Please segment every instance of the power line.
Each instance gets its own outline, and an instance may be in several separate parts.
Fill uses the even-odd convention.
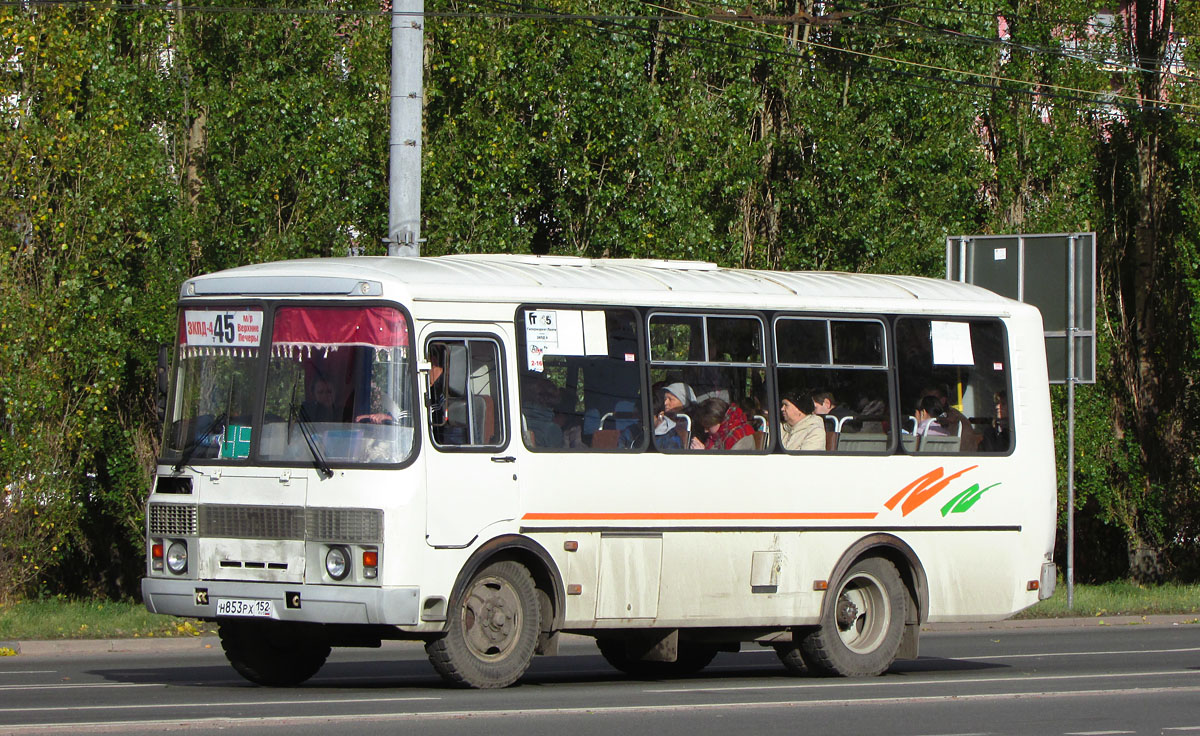
[[[942,67],[921,62],[903,60],[872,53],[824,44],[816,41],[797,39],[796,43],[833,52],[923,69],[939,73],[956,74],[978,79],[990,80],[1033,87],[1037,89],[1070,94],[1090,95],[1098,101],[1115,100],[1124,100],[1140,105],[1144,102],[1134,96],[1108,92],[1102,92],[1040,82],[1034,82],[992,74]],[[1178,108],[1182,111],[1193,110],[1200,112],[1200,105],[1162,100],[1146,101],[1165,108]],[[778,38],[774,35],[754,28],[742,30]],[[647,1],[646,6],[665,11],[673,10]],[[732,22],[709,19],[714,23],[720,25],[736,25]],[[683,11],[673,11],[685,15],[691,15]]]

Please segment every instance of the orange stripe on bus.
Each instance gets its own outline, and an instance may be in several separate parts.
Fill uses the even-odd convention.
[[[764,512],[760,513],[742,512],[583,512],[576,513],[532,512],[524,515],[522,519],[528,521],[543,521],[658,520],[672,521],[695,520],[870,520],[876,518],[878,512]]]

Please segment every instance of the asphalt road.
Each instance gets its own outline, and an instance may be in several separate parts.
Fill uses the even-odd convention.
[[[379,650],[336,650],[325,668],[304,686],[288,689],[259,688],[241,680],[225,662],[218,643],[211,639],[148,644],[98,644],[26,646],[20,656],[0,658],[0,733],[142,733],[167,731],[311,734],[400,732],[425,734],[500,733],[589,735],[654,733],[664,735],[787,733],[887,734],[893,736],[988,734],[1200,734],[1200,624],[1161,621],[1118,625],[1012,625],[996,628],[943,627],[923,633],[920,660],[898,662],[885,676],[860,681],[787,675],[771,650],[747,646],[738,654],[723,654],[699,676],[664,681],[631,681],[608,667],[588,639],[571,637],[557,657],[538,657],[521,685],[500,691],[456,690],[443,685],[416,644],[390,644]]]

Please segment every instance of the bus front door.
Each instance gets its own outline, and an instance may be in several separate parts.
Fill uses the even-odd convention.
[[[425,405],[427,489],[427,544],[436,547],[467,547],[486,526],[514,518],[518,503],[516,454],[510,451],[511,434],[504,379],[503,335],[491,331],[449,332],[443,329],[431,328],[424,342],[425,355],[431,367],[425,384]]]

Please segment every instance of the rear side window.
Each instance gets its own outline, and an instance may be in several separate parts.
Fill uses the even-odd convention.
[[[905,448],[911,452],[981,454],[1010,452],[1015,442],[1011,420],[1010,376],[1004,325],[996,319],[947,319],[899,318],[896,322],[896,348]]]

